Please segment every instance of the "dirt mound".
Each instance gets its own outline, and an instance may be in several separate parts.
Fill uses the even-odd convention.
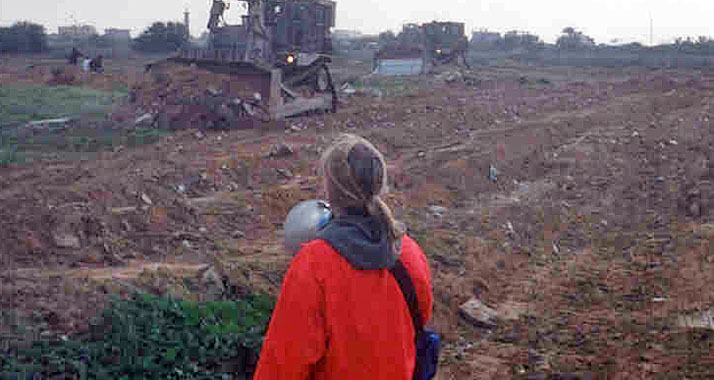
[[[139,77],[130,87],[129,101],[112,114],[112,119],[119,122],[129,122],[139,126],[151,126],[170,129],[193,128],[253,128],[258,121],[267,121],[268,117],[267,110],[261,96],[256,94],[265,93],[259,78],[255,81],[235,78],[228,74],[217,74],[191,66],[166,63],[152,67],[150,71]]]

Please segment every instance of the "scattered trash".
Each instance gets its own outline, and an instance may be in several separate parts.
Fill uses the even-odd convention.
[[[497,169],[493,166],[491,165],[489,168],[489,180],[493,181],[491,182],[496,182],[498,177],[498,173]]]
[[[430,206],[429,209],[432,214],[437,217],[442,217],[444,213],[449,210],[447,208],[440,206]]]
[[[459,307],[459,315],[470,323],[476,326],[488,328],[495,328],[498,323],[498,316],[496,311],[486,306],[479,300],[474,297]]]
[[[274,157],[276,158],[289,156],[293,154],[294,152],[292,148],[288,145],[284,143],[279,143],[281,144],[271,146],[270,152],[268,153],[268,157]]]
[[[154,115],[150,113],[146,113],[134,120],[134,125],[137,126],[151,126],[153,123],[154,119]]]
[[[344,83],[340,89],[340,92],[345,95],[353,95],[357,92],[355,88],[349,83]]]

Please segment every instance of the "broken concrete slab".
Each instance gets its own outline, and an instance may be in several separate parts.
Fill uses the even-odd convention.
[[[478,327],[493,328],[497,326],[498,322],[498,315],[495,310],[485,305],[479,300],[475,298],[472,298],[460,306],[459,311],[459,315],[472,324]]]
[[[67,233],[61,233],[55,232],[57,233],[53,233],[53,238],[55,246],[59,248],[66,248],[77,249],[81,248],[81,244],[79,238],[71,234]]]
[[[682,314],[677,317],[677,325],[682,328],[689,329],[703,329],[714,330],[714,313],[710,310],[702,310],[700,311],[686,312]]]

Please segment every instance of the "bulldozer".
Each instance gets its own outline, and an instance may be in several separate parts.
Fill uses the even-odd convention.
[[[331,31],[335,24],[335,2],[327,0],[230,0],[234,3],[221,0],[212,0],[207,27],[209,36],[207,47],[198,49],[183,48],[164,62],[195,66],[213,73],[229,75],[232,82],[237,81],[254,89],[255,97],[265,106],[271,119],[278,120],[310,112],[335,112],[337,104],[336,91],[328,65],[331,61],[332,44]],[[236,3],[246,11],[238,25],[231,25],[225,22],[224,12]]]
[[[468,46],[468,40],[465,34],[463,23],[453,22],[440,22],[434,21],[429,23],[419,24],[412,23],[403,25],[402,30],[394,41],[386,41],[375,55],[374,69],[378,73],[382,72],[387,73],[394,72],[400,74],[418,74],[428,72],[434,67],[449,64],[453,64],[468,67],[465,56]]]

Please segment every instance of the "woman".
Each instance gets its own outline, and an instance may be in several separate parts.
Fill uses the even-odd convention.
[[[322,156],[325,190],[336,217],[318,232],[318,238],[302,246],[296,255],[286,275],[262,348],[255,379],[374,379],[411,380],[415,364],[415,333],[410,312],[399,285],[389,270],[399,260],[405,268],[415,288],[420,314],[425,322],[431,318],[432,300],[430,271],[422,250],[405,232],[404,226],[393,218],[391,211],[379,196],[385,190],[387,176],[385,160],[375,147],[365,139],[352,135],[342,135]]]

